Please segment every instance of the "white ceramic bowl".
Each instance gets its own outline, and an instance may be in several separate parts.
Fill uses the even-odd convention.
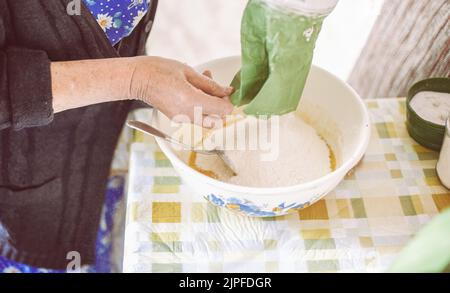
[[[213,179],[202,174],[191,168],[180,159],[170,145],[161,139],[157,139],[157,143],[185,182],[199,195],[207,199],[216,205],[240,212],[248,216],[265,217],[280,216],[309,206],[328,194],[342,181],[344,177],[362,158],[367,148],[370,137],[370,126],[367,108],[355,91],[344,82],[328,72],[317,67],[312,67],[298,110],[310,124],[314,126],[330,145],[337,157],[338,165],[335,171],[316,180],[303,184],[292,186],[273,188],[258,188],[233,185]],[[229,84],[240,67],[240,57],[236,56],[215,60],[199,66],[195,69],[202,71],[207,69],[211,70],[215,79],[222,84]],[[164,128],[165,118],[161,113],[154,113],[152,123]]]

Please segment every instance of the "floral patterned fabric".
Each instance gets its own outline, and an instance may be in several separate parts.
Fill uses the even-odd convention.
[[[150,0],[83,0],[94,16],[101,27],[105,32],[112,45],[116,44],[122,39],[130,34],[140,21],[149,9]]]

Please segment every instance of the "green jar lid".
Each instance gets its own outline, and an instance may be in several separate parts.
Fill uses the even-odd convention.
[[[433,150],[439,151],[442,147],[445,131],[445,125],[439,125],[421,118],[410,105],[411,101],[418,93],[426,91],[445,93],[450,93],[450,78],[431,78],[419,82],[413,85],[408,94],[406,105],[407,105],[407,128],[411,137],[423,146]]]

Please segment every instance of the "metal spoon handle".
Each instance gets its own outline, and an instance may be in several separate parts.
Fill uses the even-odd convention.
[[[131,128],[137,130],[155,137],[161,138],[167,141],[178,145],[183,147],[185,149],[192,149],[192,147],[185,144],[177,140],[157,129],[145,123],[138,121],[137,121],[132,120],[127,122],[127,125]]]
[[[185,150],[189,150],[198,153],[206,155],[218,155],[229,169],[232,171],[234,177],[236,174],[234,168],[230,160],[226,156],[223,151],[212,150],[212,151],[203,150],[199,150],[189,145],[183,143],[179,141],[157,129],[143,122],[131,120],[126,123],[131,128],[140,131],[151,136],[161,138],[169,142],[181,146]]]
[[[131,120],[127,122],[127,125],[131,128],[142,132],[149,135],[156,137],[161,138],[169,142],[179,146],[185,150],[189,150],[197,152],[203,154],[208,155],[212,155],[216,154],[215,151],[199,150],[195,148],[194,147],[183,143],[179,141],[157,129],[148,124],[144,123],[145,122]]]

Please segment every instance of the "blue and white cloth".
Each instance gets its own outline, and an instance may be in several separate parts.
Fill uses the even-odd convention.
[[[112,45],[116,44],[125,37],[131,34],[131,33],[145,15],[149,9],[150,0],[83,0],[103,30],[106,34]]]

